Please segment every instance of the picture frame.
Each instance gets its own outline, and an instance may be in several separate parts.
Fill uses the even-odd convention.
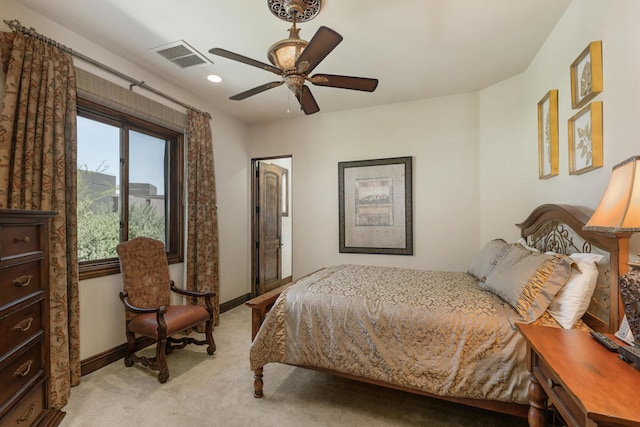
[[[602,53],[602,41],[594,41],[589,44],[570,66],[571,82],[571,93],[572,109],[578,109],[585,105],[603,90]]]
[[[402,255],[413,255],[412,196],[412,157],[397,157],[393,158],[340,162],[338,164],[339,200],[339,253],[356,253]]]
[[[547,92],[543,98],[538,102],[538,159],[539,179],[548,179],[559,174],[559,165],[558,113],[558,90],[553,89]]]
[[[578,175],[599,168],[603,166],[603,128],[602,101],[590,103],[568,120],[569,154],[569,175]]]

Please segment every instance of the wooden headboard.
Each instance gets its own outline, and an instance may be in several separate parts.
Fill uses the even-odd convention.
[[[538,207],[521,223],[516,224],[521,230],[521,236],[532,246],[544,252],[549,251],[567,254],[579,252],[598,253],[606,256],[599,264],[600,275],[589,308],[583,319],[590,327],[596,330],[613,333],[618,329],[624,313],[618,287],[618,277],[628,271],[629,239],[632,233],[607,233],[583,230],[593,211],[587,208],[560,204],[546,204]]]

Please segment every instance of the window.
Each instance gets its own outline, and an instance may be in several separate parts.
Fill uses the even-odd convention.
[[[80,275],[81,279],[119,273],[119,262],[115,248],[118,243],[140,235],[164,241],[169,262],[181,262],[183,255],[183,215],[182,210],[183,156],[183,136],[179,133],[79,98],[77,126],[78,209],[78,254]]]

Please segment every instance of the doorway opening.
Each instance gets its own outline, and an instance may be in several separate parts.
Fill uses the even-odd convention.
[[[252,213],[252,295],[257,296],[290,282],[292,278],[292,206],[291,199],[292,177],[292,155],[252,159],[252,189],[251,193]]]

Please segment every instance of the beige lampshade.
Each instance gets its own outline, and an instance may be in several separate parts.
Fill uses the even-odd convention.
[[[640,156],[634,156],[613,167],[610,181],[597,209],[583,228],[587,230],[610,232],[640,232]]]

